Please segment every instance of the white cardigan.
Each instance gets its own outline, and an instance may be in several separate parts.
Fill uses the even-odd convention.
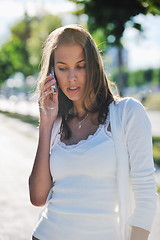
[[[118,195],[118,203],[120,228],[121,240],[129,240],[131,225],[143,228],[150,231],[153,222],[156,209],[156,199],[157,199],[154,174],[155,170],[152,155],[152,142],[151,125],[146,113],[141,103],[132,98],[125,98],[116,102],[112,102],[109,107],[110,115],[110,121],[111,129],[115,145],[115,149],[117,158],[117,173]],[[50,150],[59,140],[59,131],[61,123],[61,119],[59,117],[54,124],[51,137],[51,145]]]
[[[110,108],[110,123],[115,145],[118,166],[117,169],[117,178],[119,202],[120,222],[121,240],[128,240],[130,233],[130,225],[140,227],[150,231],[152,226],[156,210],[156,205],[157,197],[155,183],[156,185],[154,172],[155,172],[152,154],[152,142],[151,125],[147,115],[141,103],[132,98],[126,98],[116,103],[111,103]]]

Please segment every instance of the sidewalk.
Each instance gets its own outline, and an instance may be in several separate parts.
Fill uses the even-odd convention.
[[[0,197],[0,240],[30,240],[31,234],[37,222],[40,210],[40,208],[35,207],[31,205],[29,197],[28,180],[32,167],[36,150],[37,145],[38,133],[38,129],[29,124],[22,122],[17,119],[7,117],[0,113],[0,151],[1,155],[0,162],[0,190],[1,188]]]

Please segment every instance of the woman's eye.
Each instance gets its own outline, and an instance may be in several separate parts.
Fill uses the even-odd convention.
[[[82,68],[86,68],[86,65],[79,65],[81,66],[77,66],[77,68],[82,69]]]
[[[66,70],[66,68],[60,67],[59,70],[62,71]]]

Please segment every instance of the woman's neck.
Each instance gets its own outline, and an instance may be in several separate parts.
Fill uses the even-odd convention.
[[[83,105],[75,105],[74,103],[73,110],[74,114],[78,116],[79,118],[84,116],[84,115],[86,112],[82,106]]]
[[[96,102],[96,97],[92,94],[93,95],[89,97],[91,98],[85,99],[85,102],[81,101],[83,100],[73,102],[73,113],[77,115],[79,117],[83,117],[85,115],[86,111],[83,106],[83,103],[85,103],[85,107],[89,110],[90,110],[96,106],[97,105]]]

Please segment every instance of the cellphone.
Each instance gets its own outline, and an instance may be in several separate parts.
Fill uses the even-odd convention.
[[[53,59],[51,56],[50,65],[50,73],[53,77],[54,79],[55,77],[56,82],[58,81],[57,80],[54,72],[53,63]],[[57,82],[56,84],[55,82],[55,84],[51,86],[51,89],[55,90],[54,91],[55,94],[57,91]]]

